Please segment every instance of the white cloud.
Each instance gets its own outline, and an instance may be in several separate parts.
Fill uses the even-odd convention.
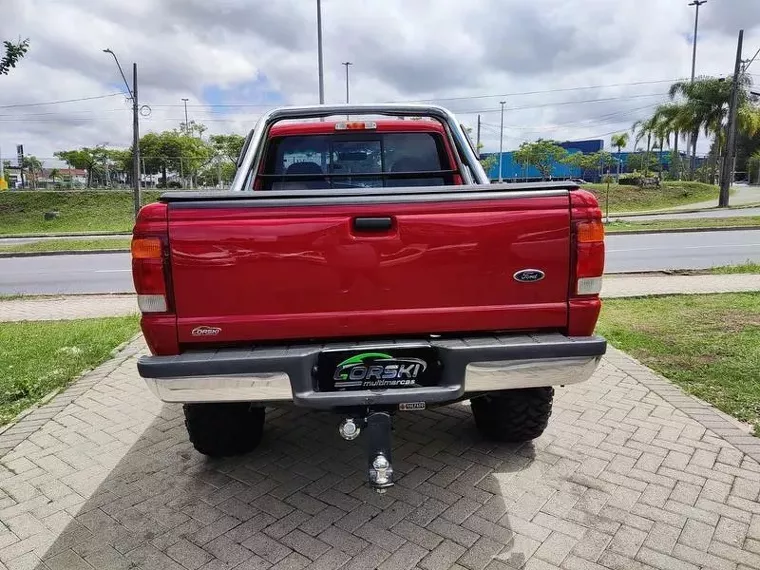
[[[694,11],[682,0],[470,0],[388,0],[380,1],[323,0],[324,53],[327,102],[344,100],[344,60],[351,60],[351,100],[364,102],[437,99],[461,114],[462,121],[475,125],[477,111],[482,111],[484,143],[490,151],[498,146],[499,100],[506,99],[505,148],[539,136],[566,139],[594,137],[626,129],[666,97],[667,82],[519,95],[515,93],[675,79],[689,76]],[[317,100],[315,0],[131,0],[3,0],[3,39],[31,38],[30,53],[9,76],[0,77],[0,106],[86,97],[124,91],[113,60],[101,50],[108,46],[116,52],[130,77],[132,60],[139,63],[140,101],[151,106],[152,115],[142,120],[142,132],[176,127],[183,118],[182,97],[190,98],[190,117],[207,124],[212,132],[247,131],[265,106],[274,102],[313,103]],[[104,143],[126,147],[131,141],[130,105],[120,96],[60,105],[0,108],[0,145],[8,157],[17,143],[24,143],[27,153],[47,157],[59,149]],[[698,72],[723,75],[732,72],[738,26],[744,26],[747,56],[760,46],[760,3],[755,0],[712,0],[701,8]],[[220,108],[219,103],[251,106]]]

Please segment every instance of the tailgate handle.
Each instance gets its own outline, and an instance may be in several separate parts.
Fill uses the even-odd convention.
[[[353,219],[353,228],[358,231],[362,231],[367,232],[388,230],[392,228],[392,217],[358,217]]]

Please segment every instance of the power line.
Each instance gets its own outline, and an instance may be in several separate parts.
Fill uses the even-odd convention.
[[[667,80],[644,81],[636,82],[610,84],[602,85],[574,87],[532,91],[518,92],[490,95],[467,96],[447,98],[439,98],[399,101],[395,102],[426,102],[449,101],[477,99],[507,97],[565,92],[594,89],[617,87],[631,86],[670,83],[681,81],[681,79],[669,79]]]
[[[11,104],[9,105],[0,105],[0,109],[40,106],[88,101],[118,96],[123,96],[124,92],[118,92],[110,94],[97,96],[55,101],[38,103]]]

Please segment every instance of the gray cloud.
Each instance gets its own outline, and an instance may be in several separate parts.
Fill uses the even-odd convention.
[[[490,126],[482,133],[488,149],[498,144],[498,101],[505,96],[509,107],[529,107],[506,113],[505,141],[507,148],[539,136],[563,139],[592,136],[630,127],[658,99],[633,99],[629,96],[665,89],[665,85],[617,87],[517,96],[510,93],[684,77],[690,68],[690,37],[693,12],[681,3],[658,0],[623,0],[611,8],[609,0],[564,1],[560,0],[432,0],[365,2],[350,0],[323,0],[326,95],[329,102],[344,100],[343,60],[353,60],[351,90],[354,101],[408,100],[493,95],[488,98],[441,101],[461,114],[462,121],[475,125],[477,111]],[[291,103],[315,103],[317,98],[315,1],[311,0],[131,0],[3,0],[3,28],[31,38],[32,50],[16,71],[0,80],[0,105],[86,97],[120,90],[121,81],[112,60],[100,50],[111,46],[127,69],[132,61],[139,62],[141,100],[153,106],[153,114],[143,121],[143,131],[175,128],[181,118],[181,97],[190,97],[193,117],[208,124],[210,131],[247,131],[262,108],[246,107],[218,110],[204,103],[203,96],[209,87],[235,92],[263,77],[262,83]],[[130,140],[129,116],[122,98],[62,105],[0,110],[0,145],[7,150],[20,141],[35,154],[46,156],[63,147],[104,143],[127,146]],[[700,73],[727,73],[731,70],[738,26],[747,29],[747,51],[760,44],[760,2],[754,0],[711,1],[704,8],[698,65]],[[613,100],[583,105],[579,100],[618,97]],[[235,102],[260,102],[261,98],[236,96]]]

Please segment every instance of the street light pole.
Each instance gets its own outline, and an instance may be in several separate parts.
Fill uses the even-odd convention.
[[[692,64],[691,71],[691,82],[693,82],[695,78],[696,62],[697,39],[699,16],[699,9],[701,5],[707,3],[707,0],[694,0],[687,5],[696,7],[695,16],[693,42]]]
[[[691,83],[693,83],[695,79],[696,63],[697,43],[699,16],[699,10],[701,5],[707,3],[707,0],[694,0],[687,5],[696,7],[695,14],[692,54],[691,79]],[[687,144],[687,149],[691,147],[690,168],[690,173],[693,178],[696,166],[696,149],[698,136],[692,138],[692,133],[689,133]]]
[[[139,112],[138,95],[137,64],[133,62],[133,84],[131,89],[118,60],[114,52],[110,49],[104,49],[103,52],[110,53],[113,57],[116,63],[132,102],[133,114],[133,186],[134,214],[136,219],[141,207],[140,157],[139,138]]]
[[[317,0],[317,28],[318,50],[318,65],[319,87],[319,103],[324,105],[324,80],[323,59],[322,36],[321,0]]]
[[[504,108],[506,101],[500,101],[501,109],[500,133],[499,156],[499,162],[498,160],[499,168],[499,172],[498,181],[499,183],[503,182],[502,166],[503,164],[503,139],[504,117]]]
[[[180,99],[182,100],[184,104],[185,126],[185,130],[186,134],[189,134],[189,128],[188,115],[187,104],[189,100],[188,98],[184,98]]]
[[[353,63],[349,61],[346,61],[341,64],[345,66],[346,88],[346,103],[347,105],[350,101],[349,77],[349,66],[353,65]]]

